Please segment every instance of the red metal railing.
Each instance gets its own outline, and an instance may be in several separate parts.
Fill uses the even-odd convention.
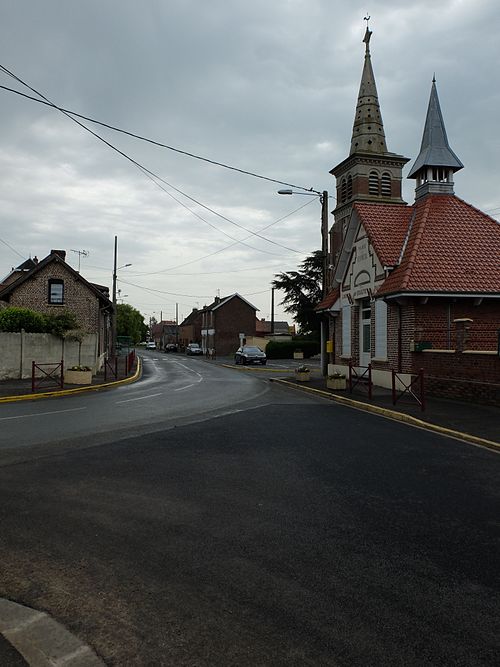
[[[394,406],[396,402],[406,395],[414,399],[421,407],[421,411],[425,411],[425,396],[424,373],[423,369],[420,369],[418,375],[411,379],[409,385],[402,379],[401,375],[392,370],[392,400]],[[396,388],[396,379],[404,388],[398,392]]]
[[[367,367],[359,366],[354,366],[351,361],[349,364],[348,383],[349,392],[352,394],[355,387],[359,385],[359,387],[367,390],[369,399],[372,399],[372,389],[373,385],[372,380],[372,368],[370,363]]]
[[[32,360],[32,373],[31,377],[32,393],[43,386],[53,383],[61,388],[64,388],[64,368],[63,359],[58,363],[37,363]],[[37,371],[41,371],[42,375],[36,378]],[[45,370],[44,367],[50,367],[50,371]],[[59,376],[57,373],[59,370]]]

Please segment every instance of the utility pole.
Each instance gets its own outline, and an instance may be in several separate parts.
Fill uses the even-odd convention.
[[[322,298],[324,299],[327,295],[329,287],[328,282],[328,191],[323,191],[320,199],[322,208],[321,213],[321,227],[322,249]],[[328,338],[328,316],[323,315],[320,319],[320,330],[321,340],[320,344],[321,358],[321,371],[323,376],[326,376],[328,372],[328,356],[326,350],[326,342]]]
[[[115,234],[114,241],[114,257],[113,270],[112,293],[112,307],[111,330],[111,358],[114,358],[116,354],[116,330],[117,332],[116,319],[117,312],[116,305],[116,294],[117,272],[117,237]]]
[[[275,326],[274,313],[274,293],[275,289],[274,286],[271,290],[271,335],[274,335]]]

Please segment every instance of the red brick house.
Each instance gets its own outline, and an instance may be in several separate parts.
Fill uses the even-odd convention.
[[[151,338],[155,341],[157,348],[164,349],[165,345],[171,343],[176,344],[178,341],[178,330],[177,323],[172,320],[163,320],[152,325],[151,330]]]
[[[28,260],[11,272],[0,286],[0,300],[4,305],[22,307],[46,314],[54,314],[66,310],[75,314],[80,328],[83,332],[98,335],[98,354],[105,352],[108,346],[110,321],[112,306],[107,288],[89,282],[69,265],[65,261],[65,250],[52,250],[50,254],[42,260]]]
[[[500,223],[454,194],[453,174],[464,166],[449,146],[436,88],[433,80],[420,152],[407,177],[416,180],[415,203],[409,207],[401,198],[401,171],[407,159],[387,151],[369,49],[370,33],[367,29],[365,61],[354,122],[350,156],[331,171],[337,180],[337,205],[334,212],[335,220],[330,235],[330,261],[334,267],[330,292],[317,309],[329,322],[329,370],[345,370],[350,362],[361,369],[371,365],[374,383],[390,387],[392,368],[402,375],[406,381],[424,368],[428,390],[441,395],[465,397],[500,403],[500,359],[497,348],[500,325]]]
[[[241,344],[241,340],[254,335],[257,308],[240,295],[236,293],[223,298],[216,297],[213,303],[204,307],[201,313],[201,325],[202,347],[204,351],[214,350],[217,355],[224,356],[233,354]]]
[[[185,347],[190,343],[197,343],[201,345],[201,335],[202,311],[197,308],[193,308],[192,312],[183,320],[179,326],[179,344],[181,347]]]

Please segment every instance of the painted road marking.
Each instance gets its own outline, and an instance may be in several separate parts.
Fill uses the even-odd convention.
[[[15,416],[5,417],[0,418],[0,421],[9,420],[20,419],[28,417],[36,417],[50,415],[79,411],[86,410],[86,407],[63,410],[46,412],[29,414]]]
[[[128,403],[128,402],[144,400],[147,399],[152,398],[163,395],[163,392],[159,392],[161,393],[156,393],[151,395],[147,395],[142,397],[133,398],[120,401],[117,401],[116,404]]]

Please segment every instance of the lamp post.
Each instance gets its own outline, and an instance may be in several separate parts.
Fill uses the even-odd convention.
[[[116,348],[117,328],[116,324],[117,306],[117,297],[116,295],[117,289],[116,285],[117,281],[117,271],[122,268],[132,266],[132,264],[128,263],[117,268],[117,235],[114,238],[114,258],[113,269],[112,292],[112,307],[111,330],[111,358],[114,358],[116,354]]]
[[[277,194],[286,195],[304,195],[317,196],[321,204],[321,238],[322,268],[322,298],[325,298],[329,290],[328,277],[328,200],[329,196],[326,190],[321,192],[313,190],[302,192],[296,191],[289,189],[279,190]],[[323,376],[327,374],[327,364],[326,341],[327,337],[326,322],[323,317],[321,320],[321,368]]]

